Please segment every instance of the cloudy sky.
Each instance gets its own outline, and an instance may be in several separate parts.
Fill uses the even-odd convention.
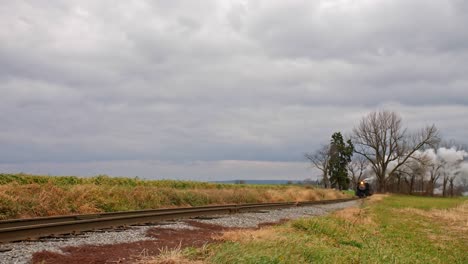
[[[61,175],[108,175],[207,180],[244,179],[303,179],[315,175],[303,158],[303,152],[313,151],[336,131],[349,132],[362,117],[371,111],[383,109],[398,111],[409,129],[435,123],[444,137],[467,143],[468,129],[468,2],[463,0],[387,0],[245,1],[178,1],[11,0],[0,4],[0,172],[22,172]]]

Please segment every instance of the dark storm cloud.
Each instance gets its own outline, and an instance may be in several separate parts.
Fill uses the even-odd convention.
[[[108,169],[111,161],[150,160],[170,162],[207,161],[209,165],[199,166],[200,172],[222,160],[301,161],[301,154],[327,140],[335,130],[349,131],[362,116],[372,110],[386,108],[400,112],[410,126],[436,123],[447,137],[466,142],[468,103],[468,32],[464,28],[468,21],[466,1],[361,1],[331,0],[327,1],[140,1],[11,1],[0,6],[0,88],[1,96],[0,163],[16,164],[42,162],[49,164],[97,161]],[[88,175],[81,165],[72,169]]]

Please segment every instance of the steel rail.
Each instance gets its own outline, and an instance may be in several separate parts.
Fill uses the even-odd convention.
[[[183,210],[196,210],[203,209],[233,207],[240,206],[244,207],[253,206],[257,206],[258,204],[251,203],[253,204],[240,204],[242,205],[235,204],[217,205],[194,207],[161,208],[155,209],[138,210],[113,212],[102,213],[86,214],[68,215],[45,217],[41,217],[20,219],[0,220],[0,229],[11,227],[16,227],[41,224],[54,223],[74,221],[79,220],[94,219],[110,217],[121,216],[127,216],[136,215],[165,212],[175,212]],[[269,205],[273,206],[283,204],[285,203],[263,203],[259,205]]]
[[[156,223],[160,221],[211,215],[235,213],[240,212],[273,209],[334,203],[356,200],[356,198],[342,199],[302,202],[266,203],[262,204],[245,204],[231,205],[179,208],[147,210],[98,214],[102,217],[92,217],[96,215],[80,215],[83,216],[90,216],[91,218],[84,218],[72,220],[66,217],[79,217],[79,215],[44,218],[41,218],[39,222],[34,222],[34,219],[26,219],[10,220],[11,223],[16,223],[19,225],[0,228],[0,242],[7,242],[38,238],[46,236],[75,233],[99,229],[112,228],[140,224]],[[56,222],[47,222],[46,219],[53,219],[60,220]],[[1,221],[6,224],[7,221]]]

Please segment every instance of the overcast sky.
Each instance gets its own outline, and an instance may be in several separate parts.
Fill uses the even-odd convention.
[[[468,0],[409,0],[221,1],[177,1],[13,0],[0,4],[0,172],[22,172],[61,175],[108,175],[206,180],[243,179],[303,179],[315,175],[302,156],[326,142],[334,131],[349,132],[365,114],[375,110],[386,109],[400,113],[409,129],[435,123],[445,138],[467,143],[468,125]]]

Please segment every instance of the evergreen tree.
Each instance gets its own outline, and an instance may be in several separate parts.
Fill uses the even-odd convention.
[[[345,143],[342,134],[339,132],[337,132],[332,135],[332,139],[330,145],[330,153],[329,168],[328,172],[330,177],[329,177],[332,187],[337,188],[341,190],[349,188],[350,180],[348,176],[347,164],[351,161],[351,156],[353,155],[354,147],[350,139]]]

